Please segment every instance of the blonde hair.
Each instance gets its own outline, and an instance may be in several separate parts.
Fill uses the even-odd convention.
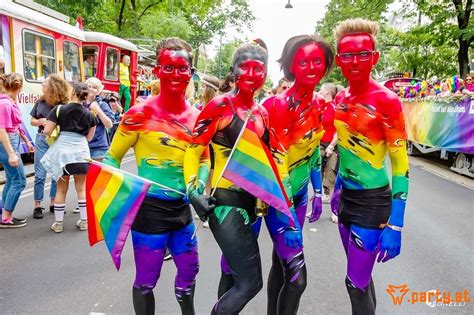
[[[91,77],[87,79],[85,83],[87,84],[89,83],[96,84],[99,88],[99,93],[101,92],[103,88],[103,84],[102,83],[98,78],[94,77]]]
[[[379,23],[372,21],[360,18],[355,19],[350,19],[343,21],[338,25],[334,31],[334,35],[336,42],[336,46],[343,37],[347,35],[354,34],[367,34],[371,37],[374,47],[375,51],[377,44],[376,37],[379,33],[380,29]]]
[[[160,92],[160,81],[158,80],[152,80],[150,86],[151,84],[151,95],[154,96],[158,95]]]

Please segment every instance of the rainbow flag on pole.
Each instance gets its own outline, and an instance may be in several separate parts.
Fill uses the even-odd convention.
[[[120,256],[132,224],[147,192],[151,183],[125,173],[121,170],[92,161],[87,176],[86,185],[86,189],[89,241],[91,246],[105,239],[106,244],[117,270],[119,270],[121,261]]]
[[[223,172],[223,177],[231,181],[235,184],[284,214],[288,219],[288,223],[294,227],[295,223],[290,210],[291,204],[278,173],[277,167],[269,150],[251,126],[247,125],[248,119],[247,118],[240,136],[229,158],[228,163]]]

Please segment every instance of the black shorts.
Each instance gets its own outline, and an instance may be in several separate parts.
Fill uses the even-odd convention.
[[[354,224],[354,225],[370,229],[377,229],[387,223],[391,213],[392,197],[391,189],[389,185],[382,187],[373,189],[355,190],[342,188],[339,212],[339,222],[340,222],[346,225]]]
[[[217,188],[213,196],[216,198],[216,206],[228,206],[235,207],[246,210],[251,221],[251,222],[255,222],[257,218],[255,211],[256,203],[256,197],[249,193],[243,190],[239,191],[232,190],[220,188]]]
[[[79,163],[72,163],[65,165],[63,172],[63,176],[76,175],[84,175],[88,173],[89,167],[89,163],[85,162],[81,162]]]
[[[178,230],[192,222],[192,217],[189,204],[182,200],[166,200],[154,198],[146,196],[139,210],[131,229],[146,234],[159,234],[174,230]]]

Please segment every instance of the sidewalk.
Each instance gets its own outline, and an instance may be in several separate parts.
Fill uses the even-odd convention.
[[[25,171],[25,173],[27,177],[34,176],[34,164],[27,164],[29,165],[24,165]],[[3,169],[1,170],[0,171],[0,185],[3,185],[5,182],[5,173]]]

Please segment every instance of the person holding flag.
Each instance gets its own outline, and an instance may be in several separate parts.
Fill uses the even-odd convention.
[[[238,47],[233,56],[233,72],[236,87],[231,93],[214,97],[201,111],[194,129],[193,139],[186,152],[184,168],[188,197],[197,213],[203,221],[209,218],[209,226],[225,258],[221,260],[222,274],[218,292],[219,299],[213,308],[212,314],[238,314],[245,306],[263,287],[261,262],[257,238],[260,222],[255,213],[256,198],[253,194],[258,192],[267,193],[260,190],[261,173],[251,168],[258,166],[267,171],[266,175],[271,176],[275,174],[267,162],[272,159],[266,146],[269,141],[268,119],[265,109],[254,101],[255,94],[264,84],[267,73],[267,51],[258,45],[246,43]],[[215,163],[212,184],[211,196],[204,195],[198,190],[201,185],[198,176],[199,159],[210,143],[212,145]],[[284,196],[280,191],[283,207],[287,206]],[[230,161],[239,156],[241,161]],[[271,187],[279,188],[278,183]],[[248,176],[238,177],[244,173]],[[266,196],[274,197],[271,193]]]
[[[200,112],[185,100],[185,91],[192,77],[192,48],[188,43],[178,38],[167,38],[160,41],[157,46],[157,72],[161,86],[161,93],[130,109],[124,116],[116,132],[110,148],[103,163],[119,168],[123,157],[129,149],[133,147],[138,169],[138,175],[160,185],[152,183],[145,196],[131,227],[136,269],[136,275],[133,287],[133,303],[136,314],[154,314],[155,304],[153,289],[159,279],[166,248],[170,250],[177,269],[175,285],[175,293],[183,314],[194,314],[194,294],[195,280],[199,267],[196,239],[192,238],[194,226],[189,204],[185,196],[185,185],[183,172],[184,154],[192,139],[192,129]],[[199,169],[197,192],[203,193],[209,170],[208,153],[204,152],[195,166]]]
[[[322,212],[321,160],[319,146],[323,134],[322,119],[323,97],[314,92],[315,86],[331,70],[334,54],[329,44],[317,35],[299,35],[291,38],[286,42],[279,62],[286,78],[294,83],[290,88],[266,100],[263,105],[268,111],[270,127],[272,131],[271,147],[281,177],[284,181],[287,192],[292,199],[294,208],[293,215],[297,224],[297,232],[290,230],[285,218],[271,206],[265,220],[274,245],[273,258],[267,286],[268,299],[267,314],[297,314],[301,296],[306,286],[306,267],[304,258],[301,232],[304,223],[308,201],[308,185],[311,179],[314,192],[310,222],[318,220]]]
[[[352,306],[352,314],[375,315],[376,303],[375,289],[371,276],[375,261],[386,262],[400,254],[405,207],[408,192],[409,168],[406,146],[406,134],[402,107],[397,95],[378,83],[371,77],[371,73],[378,61],[380,56],[377,46],[376,37],[379,30],[379,23],[362,19],[352,19],[341,22],[334,31],[337,47],[336,62],[350,86],[338,93],[335,100],[336,104],[334,123],[337,132],[340,166],[331,203],[332,209],[338,217],[340,235],[347,259],[347,270],[345,282]],[[391,163],[391,189],[385,160],[388,152]]]

